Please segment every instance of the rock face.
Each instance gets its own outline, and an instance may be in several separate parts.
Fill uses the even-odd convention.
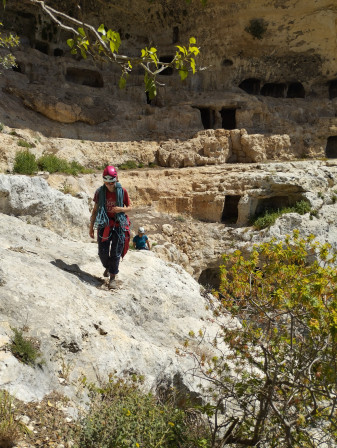
[[[334,200],[337,189],[337,167],[334,161],[299,161],[286,163],[236,164],[227,164],[194,168],[166,169],[150,169],[126,171],[120,171],[119,177],[122,184],[128,190],[134,209],[130,214],[133,232],[141,225],[145,227],[150,240],[158,244],[153,248],[163,259],[180,264],[197,279],[203,278],[207,269],[217,270],[223,253],[230,250],[242,241],[246,241],[250,245],[258,240],[259,232],[254,232],[250,227],[251,218],[264,212],[294,205],[297,201],[304,200],[310,203],[314,214],[319,213],[324,202],[336,208]],[[92,198],[95,189],[101,184],[101,174],[83,176],[71,180],[74,191],[83,191]],[[60,188],[66,177],[59,175],[51,175],[48,179],[49,184],[55,188]],[[325,228],[325,221],[330,220],[329,215],[323,214],[321,218]]]
[[[115,291],[109,291],[103,286],[102,267],[98,259],[96,244],[75,242],[62,238],[49,230],[25,223],[15,217],[0,214],[0,254],[1,258],[0,281],[1,304],[0,311],[0,387],[5,388],[23,400],[36,400],[55,389],[72,396],[74,390],[70,385],[83,375],[92,380],[103,378],[115,370],[119,373],[137,373],[145,375],[147,387],[153,387],[160,381],[173,381],[175,377],[184,377],[184,373],[190,366],[190,360],[175,355],[175,350],[181,346],[189,330],[197,330],[204,326],[208,313],[205,309],[205,300],[200,293],[200,285],[178,265],[165,263],[150,252],[130,251],[121,264],[119,276],[120,288]],[[10,327],[26,328],[26,336],[39,340],[44,362],[42,367],[33,368],[20,363],[5,347],[13,333]],[[210,323],[209,332],[215,331]],[[188,385],[186,377],[183,382]]]
[[[88,234],[88,226],[89,218],[88,199],[85,194],[80,199],[53,189],[49,187],[45,179],[37,177],[0,175],[0,213],[10,214],[21,218],[27,222],[37,224],[55,231],[61,235],[65,235],[69,238],[70,237],[82,238]]]
[[[177,73],[161,75],[158,99],[152,102],[145,96],[142,73],[136,72],[130,75],[126,90],[120,91],[117,86],[121,68],[106,64],[80,60],[71,56],[66,43],[67,36],[38,9],[16,0],[10,0],[2,19],[8,29],[17,31],[21,38],[21,47],[15,51],[18,65],[15,71],[6,71],[0,80],[3,95],[0,104],[0,122],[13,128],[30,128],[49,137],[76,138],[81,140],[118,142],[146,140],[163,141],[170,139],[193,139],[197,132],[207,129],[235,131],[227,142],[221,137],[221,145],[210,134],[203,137],[208,143],[202,145],[200,154],[191,153],[191,144],[179,144],[186,156],[173,155],[169,143],[161,146],[160,158],[165,166],[186,166],[202,164],[205,154],[209,159],[218,154],[225,161],[239,162],[324,156],[337,157],[337,121],[336,117],[337,97],[335,24],[337,16],[337,6],[329,0],[301,0],[295,3],[288,0],[274,0],[267,4],[261,0],[247,0],[242,3],[225,2],[218,0],[210,2],[204,7],[196,0],[193,6],[186,4],[185,0],[149,3],[145,0],[141,0],[122,6],[103,1],[98,5],[88,1],[81,9],[84,18],[99,27],[103,17],[107,26],[120,31],[122,42],[121,52],[137,55],[150,42],[157,46],[160,56],[165,60],[172,59],[176,44],[185,45],[193,34],[201,48],[200,65],[209,67],[181,83]],[[53,5],[76,15],[63,1],[54,0]],[[238,131],[246,130],[248,135],[239,137]],[[271,137],[269,144],[261,143],[267,137]]]

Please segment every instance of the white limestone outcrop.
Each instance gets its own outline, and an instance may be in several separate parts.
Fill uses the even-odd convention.
[[[152,252],[130,251],[120,265],[119,289],[112,291],[105,288],[102,275],[103,269],[98,258],[96,244],[71,241],[56,234],[47,229],[28,224],[15,217],[0,213],[0,257],[1,261],[0,278],[0,388],[5,388],[22,400],[37,400],[55,389],[69,395],[74,393],[73,384],[83,375],[93,381],[104,378],[110,373],[138,373],[145,376],[147,386],[151,387],[162,381],[172,382],[177,377],[182,378],[185,385],[192,388],[185,373],[191,366],[191,360],[176,355],[176,349],[182,345],[190,330],[197,331],[206,325],[210,334],[216,330],[207,320],[211,313],[205,310],[206,301],[200,292],[200,285],[178,265],[163,262]],[[34,368],[20,363],[7,348],[12,332],[11,327],[28,330],[24,334],[39,341],[45,364]]]
[[[13,176],[0,174],[0,213],[10,214],[19,217],[27,222],[45,227],[52,230],[61,235],[72,237],[77,239],[87,237],[88,233],[88,224],[90,217],[88,203],[88,197],[84,194],[76,198],[68,194],[64,194],[60,191],[54,189],[49,186],[45,179],[38,177],[32,177],[20,175]]]

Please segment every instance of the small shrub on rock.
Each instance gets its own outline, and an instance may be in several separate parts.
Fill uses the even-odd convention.
[[[136,161],[132,160],[128,160],[120,165],[119,164],[119,169],[124,170],[135,169],[139,168],[143,168],[144,166],[144,164],[142,163],[137,163]]]
[[[276,219],[285,214],[290,213],[297,213],[303,215],[303,214],[311,212],[311,206],[306,200],[301,200],[296,203],[292,206],[279,209],[275,210],[266,210],[264,214],[260,216],[253,218],[251,222],[254,227],[259,230],[269,227],[275,223]]]
[[[115,448],[171,448],[195,446],[202,446],[206,448],[209,446],[207,437],[196,435],[196,439],[190,444],[191,438],[195,432],[188,427],[185,411],[179,409],[171,402],[162,402],[152,393],[142,391],[138,381],[127,381],[122,379],[110,378],[109,382],[102,388],[98,388],[92,385],[89,386],[91,401],[89,412],[81,421],[75,447],[88,448],[94,447]]]
[[[12,354],[20,361],[28,365],[34,366],[37,362],[41,355],[40,351],[36,346],[31,339],[24,337],[22,330],[16,328],[12,328],[14,334],[11,341],[9,348]]]
[[[16,154],[15,159],[13,170],[15,173],[22,174],[32,175],[33,174],[38,170],[38,166],[36,160],[35,155],[29,152],[28,148],[27,150],[21,151]]]
[[[261,40],[263,37],[267,29],[268,25],[268,24],[264,19],[258,18],[260,19],[252,19],[249,24],[245,29],[245,31],[252,35],[255,38]]]
[[[30,143],[25,140],[21,139],[19,139],[17,143],[17,145],[28,149],[30,148],[34,148],[35,146],[35,144]]]
[[[89,173],[93,171],[86,168],[81,165],[75,161],[70,162],[70,163],[66,160],[58,157],[52,154],[46,154],[38,159],[37,162],[39,169],[52,173],[59,172],[71,175],[76,175],[80,173]]]

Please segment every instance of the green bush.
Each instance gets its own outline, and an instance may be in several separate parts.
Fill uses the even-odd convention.
[[[37,362],[41,355],[40,351],[36,347],[33,342],[29,339],[24,337],[22,331],[16,328],[12,328],[14,335],[9,346],[11,352],[17,359],[25,364],[34,366]]]
[[[42,170],[51,173],[60,172],[71,175],[76,175],[80,173],[89,173],[93,171],[86,168],[81,165],[75,161],[69,162],[52,154],[48,154],[41,157],[37,160],[38,167]]]
[[[28,148],[26,149],[33,148],[35,147],[35,144],[30,143],[22,139],[20,139],[17,141],[17,145],[21,147]]]
[[[268,227],[274,224],[277,218],[278,218],[284,214],[291,213],[298,213],[302,215],[311,212],[311,207],[309,203],[305,200],[301,200],[294,204],[293,206],[275,210],[266,210],[262,216],[255,217],[251,220],[251,224],[257,229],[260,230],[264,228]]]
[[[124,170],[132,169],[136,169],[139,168],[139,164],[136,162],[132,160],[128,160],[120,165],[119,164],[119,169]]]
[[[336,251],[328,244],[319,244],[313,235],[300,239],[298,230],[294,230],[293,235],[287,235],[284,241],[273,240],[252,248],[249,254],[238,251],[223,256],[224,263],[220,268],[220,292],[208,297],[210,309],[214,311],[214,322],[219,324],[215,337],[203,329],[199,331],[190,331],[185,350],[195,361],[195,378],[206,387],[200,386],[208,406],[204,406],[214,438],[212,448],[221,447],[301,448],[337,446],[336,409],[337,298]],[[241,325],[224,325],[223,320],[235,316]],[[206,352],[199,347],[206,342],[213,347]]]
[[[261,19],[252,19],[249,24],[245,29],[245,31],[252,35],[253,37],[258,39],[261,40],[267,29],[268,25],[268,24],[264,19],[260,18]]]
[[[187,445],[187,440],[191,440],[192,431],[187,426],[185,412],[176,408],[172,403],[161,403],[153,394],[143,392],[137,382],[127,381],[113,378],[102,388],[90,387],[91,402],[89,412],[81,421],[79,431],[76,437],[75,448],[90,448],[94,447],[107,448],[172,448],[194,446],[209,446],[206,437],[197,435],[192,444]]]
[[[68,162],[59,158],[54,155],[50,154],[43,156],[39,158],[37,162],[40,170],[47,171],[50,173],[61,172],[65,172],[66,169],[68,169]]]
[[[35,155],[31,154],[28,149],[27,150],[21,151],[16,154],[15,159],[13,170],[15,173],[31,175],[35,173],[38,169],[38,166],[36,160]]]

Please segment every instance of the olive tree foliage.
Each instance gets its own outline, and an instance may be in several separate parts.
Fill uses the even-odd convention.
[[[209,353],[202,351],[200,343],[207,341],[207,332],[201,329],[198,336],[190,332],[190,338],[185,344],[185,355],[193,356],[196,363],[194,375],[200,378],[200,385],[209,402],[202,408],[208,417],[212,433],[212,447],[236,447],[253,446],[275,448],[335,447],[337,440],[337,282],[336,255],[328,244],[318,244],[312,236],[303,240],[296,231],[282,242],[272,241],[256,247],[247,258],[238,251],[224,257],[224,263],[221,267],[221,285],[216,297],[208,296],[214,312],[214,319],[219,325],[217,336],[208,341],[213,348]]]
[[[175,45],[176,51],[171,62],[163,62],[159,60],[157,48],[153,47],[141,49],[139,57],[133,57],[119,53],[121,42],[120,34],[102,24],[97,29],[92,25],[69,15],[48,5],[47,1],[41,0],[21,0],[25,3],[33,5],[41,9],[53,21],[62,29],[74,35],[66,41],[74,55],[78,53],[84,58],[90,56],[95,59],[116,64],[121,68],[121,76],[119,82],[119,87],[123,89],[126,85],[127,77],[135,67],[140,66],[144,72],[144,76],[145,90],[148,94],[151,100],[157,95],[157,86],[161,85],[157,78],[159,74],[169,67],[178,70],[181,80],[186,79],[189,73],[193,74],[197,71],[196,62],[196,57],[201,53],[194,37],[190,37],[187,46],[179,45]],[[207,0],[200,0],[203,6]],[[4,6],[7,0],[3,0]]]

